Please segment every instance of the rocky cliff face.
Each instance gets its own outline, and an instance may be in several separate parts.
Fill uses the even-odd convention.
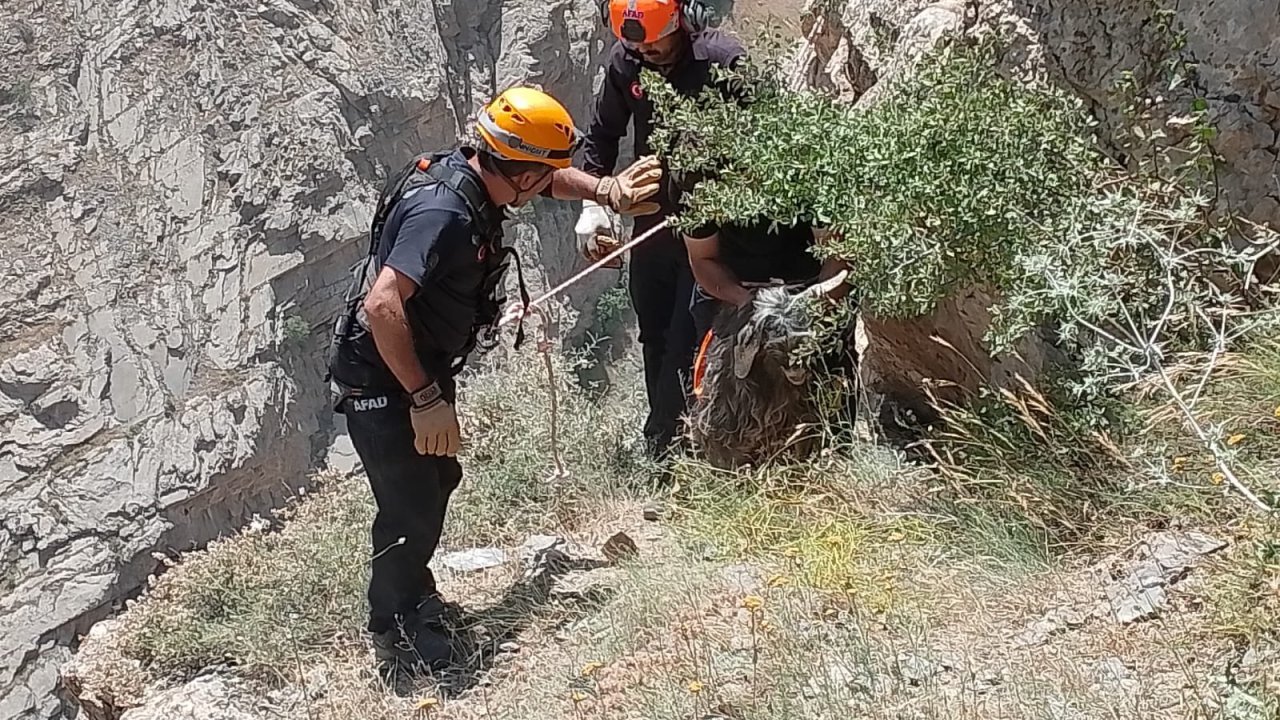
[[[1126,69],[1134,70],[1138,77],[1159,76],[1154,69],[1170,52],[1169,35],[1183,35],[1186,46],[1172,53],[1197,66],[1193,88],[1179,91],[1156,87],[1168,100],[1184,100],[1192,92],[1206,99],[1219,135],[1213,146],[1222,158],[1219,174],[1224,206],[1244,217],[1280,229],[1280,142],[1280,8],[1271,0],[1197,0],[1175,3],[1156,3],[1127,0],[1118,3],[1099,0],[1015,0],[1012,12],[1034,32],[1052,69],[1093,104],[1098,115],[1112,128],[1119,120],[1118,98],[1112,91]],[[1172,32],[1163,32],[1159,26],[1168,23]],[[1171,103],[1168,113],[1183,112]]]
[[[254,0],[14,0],[0,25],[0,243],[5,261],[0,266],[0,719],[59,717],[56,668],[78,636],[158,569],[153,553],[185,549],[237,526],[302,485],[328,442],[332,421],[321,380],[329,320],[345,287],[348,266],[364,251],[369,209],[385,171],[419,150],[449,147],[494,88],[528,80],[562,97],[584,125],[603,42],[590,0]],[[574,206],[542,202],[517,220],[514,235],[531,248],[541,238],[547,274],[558,280],[571,264]],[[597,288],[585,287],[570,302],[588,307]]]
[[[1223,160],[1218,170],[1222,207],[1253,221],[1280,228],[1280,15],[1273,0],[1193,0],[1174,4],[1141,0],[1000,0],[989,2],[958,0],[855,0],[846,4],[814,0],[804,28],[806,36],[792,63],[792,83],[828,91],[857,106],[873,104],[898,75],[948,32],[967,27],[1004,27],[1019,40],[1012,63],[1047,73],[1085,97],[1102,123],[1103,138],[1120,127],[1125,97],[1115,90],[1127,71],[1145,85],[1141,89],[1166,101],[1153,108],[1157,124],[1185,110],[1192,95],[1205,98],[1219,133],[1214,145]],[[1029,341],[1020,349],[1021,359],[993,359],[980,342],[989,320],[990,295],[975,289],[947,300],[933,315],[904,322],[866,319],[870,345],[865,361],[873,388],[918,411],[924,411],[923,384],[929,379],[949,381],[970,389],[989,382],[1000,385],[1014,373],[1033,376],[1043,360],[1043,347]],[[1173,57],[1197,65],[1193,84],[1171,91],[1159,66]],[[945,339],[955,351],[939,344],[933,337]]]
[[[946,32],[968,22],[1012,26],[1036,61],[1091,102],[1106,127],[1117,128],[1123,97],[1115,91],[1125,72],[1160,81],[1156,66],[1173,56],[1197,66],[1195,84],[1183,92],[1154,87],[1169,101],[1168,113],[1182,112],[1175,102],[1193,93],[1206,99],[1220,134],[1215,145],[1223,160],[1220,177],[1227,204],[1236,212],[1259,223],[1280,227],[1280,144],[1280,10],[1270,0],[1195,0],[1175,4],[1134,0],[1002,0],[994,2],[861,0],[823,12],[831,3],[810,2],[812,14],[805,27],[807,39],[796,67],[796,80],[836,92],[849,102],[862,101],[869,90],[877,95],[882,77],[892,75]]]

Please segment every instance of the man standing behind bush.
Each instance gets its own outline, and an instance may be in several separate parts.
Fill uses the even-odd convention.
[[[600,0],[601,17],[618,40],[607,57],[606,74],[584,142],[583,170],[597,177],[612,173],[618,158],[620,141],[634,121],[634,155],[643,156],[652,153],[649,142],[653,127],[653,106],[641,87],[640,74],[646,68],[657,70],[682,95],[695,96],[712,83],[711,66],[732,67],[745,56],[745,49],[734,39],[708,27],[713,12],[702,0]],[[663,458],[678,434],[696,342],[689,302],[694,284],[682,238],[666,228],[631,251],[630,295],[638,318],[649,412],[643,431],[651,457]],[[592,262],[611,252],[620,242],[606,205],[607,196],[586,200],[576,230],[583,254]],[[635,222],[634,235],[648,231],[677,209],[664,177],[658,197],[662,209]]]

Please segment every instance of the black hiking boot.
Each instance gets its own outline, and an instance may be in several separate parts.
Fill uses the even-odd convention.
[[[416,624],[399,627],[373,635],[373,645],[376,659],[388,669],[398,669],[412,672],[427,671],[437,672],[448,668],[453,659],[453,649],[449,636],[439,628]]]
[[[450,628],[451,622],[456,613],[456,606],[444,603],[438,595],[433,593],[422,600],[414,613],[404,618],[400,624],[384,632],[373,634],[373,645],[376,658],[386,666],[415,672],[423,670],[437,672],[448,668],[455,658],[455,649]]]

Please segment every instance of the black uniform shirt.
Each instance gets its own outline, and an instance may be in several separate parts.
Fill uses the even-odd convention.
[[[598,177],[614,174],[619,152],[619,142],[624,137],[633,118],[635,123],[635,157],[652,153],[649,142],[653,127],[653,104],[641,89],[640,74],[642,69],[651,66],[619,42],[615,42],[608,56],[603,86],[596,100],[593,118],[584,139],[581,168]],[[711,70],[712,65],[730,68],[745,56],[745,49],[736,39],[717,30],[707,30],[691,36],[690,49],[666,77],[667,81],[677,92],[689,97],[695,96],[712,83]],[[654,200],[660,202],[662,210],[656,214],[637,217],[635,231],[638,235],[677,209],[669,185],[668,173],[664,173],[660,190]],[[722,88],[728,98],[731,92],[728,88]]]
[[[376,250],[380,266],[391,266],[419,286],[405,304],[416,353],[425,370],[434,377],[447,374],[451,361],[470,343],[483,296],[487,276],[494,271],[494,247],[477,241],[474,225],[464,199],[441,183],[410,189],[390,210]],[[351,333],[349,346],[355,357],[347,356],[357,366],[333,373],[338,379],[352,385],[395,387],[399,385],[380,355],[364,323],[362,310]],[[453,169],[472,175],[476,183],[481,181],[466,160],[476,150],[466,146],[440,160]],[[496,228],[502,217],[491,204],[484,210],[495,214],[489,220]],[[344,380],[343,375],[359,376]]]

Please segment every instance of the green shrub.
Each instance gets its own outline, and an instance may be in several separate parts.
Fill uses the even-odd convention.
[[[1050,264],[1081,222],[1082,204],[1102,171],[1102,157],[1087,138],[1088,120],[1079,101],[1047,88],[1032,88],[999,76],[994,64],[994,45],[949,44],[921,64],[920,72],[871,109],[857,112],[823,95],[791,92],[748,69],[743,76],[754,90],[752,107],[745,111],[722,101],[678,101],[671,91],[652,90],[665,115],[658,145],[673,143],[670,161],[678,172],[715,175],[699,185],[679,223],[684,228],[709,219],[722,223],[762,215],[784,223],[805,220],[829,226],[843,237],[830,251],[855,261],[852,273],[865,308],[880,316],[915,316],[928,312],[942,298],[958,288],[976,284],[1015,290],[1027,281],[1030,267]],[[1024,327],[1044,309],[1027,306],[1007,317],[1009,327]],[[1076,263],[1100,264],[1097,252],[1073,257]]]
[[[791,91],[777,80],[778,61],[770,56],[723,77],[749,93],[745,108],[708,90],[695,98],[681,97],[651,74],[645,78],[657,106],[660,128],[654,137],[678,182],[693,189],[675,223],[681,228],[767,217],[781,223],[807,221],[832,229],[834,240],[814,252],[845,258],[861,309],[884,319],[926,315],[943,298],[974,286],[992,291],[996,299],[985,340],[993,354],[1005,352],[1034,329],[1056,346],[1065,362],[1050,369],[1057,410],[1084,424],[1066,434],[1115,430],[1114,402],[1127,387],[1156,380],[1164,397],[1177,402],[1190,435],[1209,447],[1228,482],[1256,507],[1266,506],[1232,477],[1224,449],[1195,419],[1196,381],[1183,385],[1168,376],[1178,354],[1199,355],[1204,374],[1244,337],[1264,334],[1280,321],[1275,306],[1249,284],[1264,241],[1248,247],[1231,241],[1242,229],[1230,216],[1213,214],[1211,195],[1197,184],[1212,156],[1206,103],[1192,99],[1184,116],[1168,121],[1178,137],[1141,129],[1124,141],[1132,151],[1141,137],[1156,160],[1122,168],[1096,144],[1093,121],[1073,94],[1035,78],[1012,78],[1000,67],[1006,40],[994,32],[980,38],[950,37],[869,107],[855,110],[821,94]],[[1098,455],[1093,445],[1066,442],[1048,458],[1041,453],[1046,437],[1008,438],[1027,460],[1060,462],[1052,485],[1067,486]],[[998,447],[1001,428],[981,417],[974,424]],[[1255,227],[1255,234],[1273,240],[1272,232]]]
[[[674,175],[701,179],[676,223],[683,229],[711,220],[721,223],[764,216],[785,224],[802,219],[832,228],[840,237],[820,253],[834,253],[853,262],[852,277],[863,308],[881,317],[913,317],[927,313],[952,292],[974,286],[992,288],[1001,295],[989,340],[999,352],[1032,327],[1057,319],[1069,341],[1086,329],[1105,330],[1124,312],[1142,320],[1165,309],[1168,266],[1159,255],[1173,241],[1183,249],[1222,246],[1225,231],[1201,221],[1206,197],[1128,177],[1097,147],[1090,130],[1094,124],[1078,98],[1052,85],[1005,77],[998,67],[1002,43],[995,34],[977,42],[962,38],[945,43],[921,61],[917,72],[891,88],[878,104],[857,111],[821,94],[789,91],[771,77],[771,60],[725,75],[751,91],[751,105],[745,109],[705,92],[697,98],[681,98],[651,74],[647,79],[661,118],[654,146],[664,148]]]
[[[627,287],[620,279],[619,284],[609,288],[602,293],[596,301],[593,325],[593,333],[598,336],[603,337],[611,336],[620,329],[630,307],[630,299]]]
[[[293,312],[285,312],[281,321],[280,330],[283,344],[297,345],[302,343],[311,335],[311,327],[301,316]]]
[[[13,81],[0,88],[0,106],[12,105],[21,109],[26,107],[30,102],[32,97],[32,85],[30,79],[25,78]]]

